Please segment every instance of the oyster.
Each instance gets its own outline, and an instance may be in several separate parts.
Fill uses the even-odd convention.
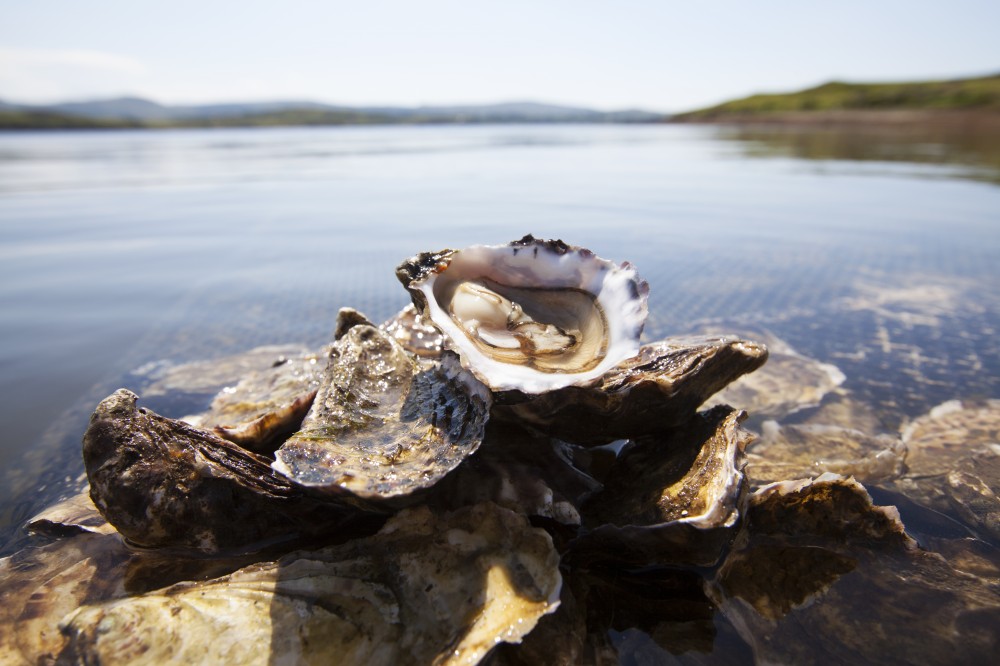
[[[324,381],[302,428],[278,449],[273,467],[296,484],[341,497],[365,507],[384,508],[387,503],[412,501],[413,492],[431,487],[477,449],[481,443],[491,401],[490,392],[462,367],[451,353],[436,361],[419,362],[409,355],[391,335],[366,323],[349,327],[331,348]]]
[[[80,663],[162,663],[167,661],[244,663],[433,664],[475,664],[501,642],[519,642],[544,615],[557,609],[562,582],[558,556],[547,533],[530,525],[526,518],[491,504],[481,504],[439,517],[426,508],[405,510],[390,520],[378,534],[335,547],[292,553],[277,561],[250,566],[222,578],[201,583],[183,583],[153,593],[82,608],[65,619],[63,627],[70,640],[65,654]]]
[[[80,533],[90,533],[105,534],[114,533],[115,529],[105,520],[94,504],[87,490],[58,502],[29,519],[25,526],[29,532],[57,537],[74,535]]]
[[[494,391],[518,390],[532,395],[568,386],[592,384],[618,363],[636,354],[647,313],[648,286],[627,262],[620,266],[600,258],[588,250],[556,241],[537,240],[530,235],[504,246],[479,246],[417,255],[397,267],[397,276],[410,293],[420,313],[428,317],[444,334],[447,346],[459,354],[463,365]]]
[[[996,545],[1000,545],[1000,400],[970,401],[952,400],[939,405],[903,428],[902,439],[909,448],[907,474],[893,482],[892,487],[919,503],[950,516],[968,526],[980,537]]]
[[[390,319],[382,324],[380,328],[396,339],[406,350],[417,356],[431,358],[439,358],[445,345],[444,338],[438,328],[425,316],[418,312],[412,302]]]
[[[920,549],[905,532],[895,508],[875,506],[863,486],[852,480],[827,473],[815,479],[771,484],[749,497],[746,539],[729,555],[708,588],[709,594],[753,650],[756,663],[885,663],[888,654],[894,663],[990,663],[995,660],[1000,598],[996,588],[957,570],[941,555]]]
[[[728,407],[721,406],[695,416],[669,434],[638,439],[631,449],[625,450],[605,482],[605,488],[588,499],[583,508],[584,526],[593,528],[573,543],[573,559],[615,559],[642,564],[667,561],[709,566],[717,561],[741,515],[741,505],[745,494],[744,451],[751,435],[739,426],[746,414]]]
[[[541,516],[565,525],[578,525],[582,522],[578,509],[584,499],[599,489],[601,484],[578,467],[573,459],[575,447],[551,438],[536,436],[524,429],[501,421],[489,421],[481,448],[434,488],[433,502],[449,508],[488,501],[529,516]]]
[[[759,338],[766,344],[769,351],[769,360],[764,368],[733,383],[708,401],[707,406],[722,404],[739,405],[756,419],[764,417],[780,419],[801,410],[819,405],[827,394],[837,389],[847,379],[842,371],[832,364],[820,362],[800,354],[785,341],[765,331]]]
[[[228,383],[218,387],[207,412],[187,415],[182,419],[195,426],[207,429],[215,427],[226,429],[262,418],[277,411],[287,410],[295,403],[312,403],[308,396],[318,388],[323,373],[322,354],[291,348],[262,347],[244,354],[220,359],[216,362],[226,368],[243,369],[243,374],[230,378]],[[156,405],[164,402],[160,396],[166,388],[166,397],[174,395],[170,390],[186,392],[190,390],[180,381],[189,375],[203,371],[210,377],[220,373],[213,369],[213,362],[203,361],[178,366],[169,376],[174,377],[172,386],[164,387],[161,381],[149,387],[155,389]],[[144,387],[141,393],[145,402],[149,398]],[[286,350],[280,355],[272,350]]]
[[[242,448],[213,434],[137,407],[137,395],[121,388],[98,405],[83,440],[83,455],[91,487],[91,498],[104,517],[132,542],[146,547],[169,546],[211,551],[255,546],[278,538],[338,531],[357,519],[356,512],[307,495],[273,470],[269,459]]]
[[[0,637],[0,664],[69,664],[63,651],[69,638],[60,631],[60,621],[83,604],[95,604],[145,592],[184,580],[200,580],[222,576],[260,559],[260,554],[207,558],[197,553],[184,554],[175,550],[165,551],[132,548],[125,545],[119,535],[78,531],[74,534],[66,530],[56,541],[27,547],[10,557],[0,559]]]
[[[664,432],[687,421],[705,400],[735,379],[760,367],[768,359],[768,350],[762,345],[730,336],[713,336],[669,339],[642,346],[637,354],[614,367],[592,387],[571,386],[540,395],[495,405],[494,415],[509,419],[576,444],[599,445],[616,440]]]

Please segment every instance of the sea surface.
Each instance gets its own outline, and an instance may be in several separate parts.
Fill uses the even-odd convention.
[[[975,140],[950,145],[946,140],[868,132],[861,137],[819,131],[688,126],[481,126],[0,133],[0,479],[0,526],[16,525],[80,474],[79,443],[90,412],[101,398],[122,385],[138,390],[137,370],[222,356],[266,344],[300,343],[317,348],[329,339],[338,307],[352,306],[381,321],[408,303],[393,267],[418,251],[507,242],[529,233],[584,246],[611,260],[633,262],[651,286],[648,340],[721,325],[776,334],[799,352],[840,367],[850,387],[876,406],[889,430],[949,398],[1000,397],[1000,173],[993,155],[975,153]],[[204,405],[175,405],[173,417]]]

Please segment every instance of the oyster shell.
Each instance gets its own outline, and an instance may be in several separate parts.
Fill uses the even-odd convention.
[[[529,516],[541,516],[565,525],[580,525],[579,508],[585,498],[601,488],[601,484],[575,465],[572,446],[547,437],[539,437],[524,429],[501,421],[489,421],[481,448],[434,488],[433,502],[449,508],[488,501]]]
[[[169,662],[395,664],[475,664],[501,642],[519,642],[544,615],[557,609],[562,584],[558,556],[547,533],[530,525],[526,518],[488,503],[438,517],[425,508],[406,510],[391,519],[377,535],[334,547],[292,553],[275,562],[252,565],[222,578],[201,583],[183,583],[153,593],[82,608],[64,620],[64,631],[71,638],[65,654],[80,663],[160,663]]]
[[[230,427],[252,421],[275,411],[279,411],[307,396],[318,388],[323,372],[323,354],[285,347],[262,347],[245,353],[216,361],[231,373],[243,368],[242,374],[229,378],[228,383],[217,387],[208,411],[186,416],[182,419],[199,428]],[[175,388],[183,378],[203,371],[209,377],[219,374],[210,360],[181,365],[172,374]],[[166,398],[173,394],[159,382],[154,388],[161,393],[167,389]],[[142,389],[143,400],[147,400],[147,393]],[[280,354],[274,352],[278,350],[285,350]]]
[[[105,534],[114,533],[115,529],[105,520],[94,504],[88,491],[83,491],[48,507],[28,520],[25,526],[28,531],[35,534],[42,534],[55,537],[70,536],[81,533],[90,533]]]
[[[515,421],[576,444],[591,445],[666,431],[687,421],[706,399],[737,378],[760,367],[768,359],[768,350],[763,345],[730,336],[713,336],[669,339],[642,346],[637,354],[614,367],[592,387],[571,386],[520,401],[494,405],[494,415]]]
[[[744,449],[752,436],[739,425],[746,413],[725,406],[695,415],[689,422],[665,435],[640,438],[631,449],[625,450],[605,482],[605,488],[588,499],[583,508],[584,526],[593,528],[573,543],[572,559],[616,559],[641,564],[665,562],[711,565],[717,561],[741,515],[746,485],[743,470],[745,463]]]
[[[417,356],[429,358],[440,358],[445,345],[444,338],[438,328],[425,316],[419,313],[412,303],[406,306],[397,314],[382,324],[380,328],[396,339],[407,351]]]
[[[800,354],[785,341],[763,330],[758,338],[766,344],[769,351],[768,363],[762,370],[742,378],[711,398],[705,405],[732,404],[747,410],[754,421],[766,417],[780,420],[793,413],[819,405],[827,394],[839,388],[846,378],[843,372],[834,365],[818,361]]]
[[[296,484],[345,498],[362,506],[386,507],[387,503],[412,501],[412,493],[432,486],[478,448],[481,443],[491,401],[490,392],[460,365],[455,355],[444,355],[439,362],[414,360],[391,335],[366,323],[350,327],[331,347],[325,378],[301,429],[277,450],[274,468]]]
[[[996,545],[1000,545],[1000,399],[979,401],[948,401],[936,407],[903,428],[902,439],[908,447],[908,473],[893,482],[892,487],[913,500],[956,519],[969,527],[980,537]]]
[[[133,543],[148,547],[179,547],[210,551],[258,546],[267,541],[296,535],[335,532],[355,519],[357,512],[308,496],[271,468],[270,460],[210,433],[137,407],[138,396],[122,388],[98,404],[84,437],[83,451],[93,502],[107,520]]]
[[[990,663],[995,660],[1000,598],[996,588],[956,569],[941,555],[918,548],[906,533],[894,507],[876,507],[860,483],[828,473],[813,480],[771,484],[749,497],[746,539],[729,555],[707,591],[753,650],[756,663],[885,663],[887,659],[897,663]]]
[[[447,346],[459,354],[463,364],[494,391],[516,390],[533,395],[567,386],[592,384],[618,363],[636,354],[647,313],[648,285],[627,262],[620,266],[600,258],[588,250],[556,241],[537,240],[530,235],[504,246],[479,246],[417,255],[397,267],[397,276],[410,293],[420,313],[428,317],[444,334]]]

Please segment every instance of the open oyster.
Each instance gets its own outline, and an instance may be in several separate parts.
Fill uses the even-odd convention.
[[[517,390],[533,395],[572,385],[589,385],[623,360],[635,356],[647,314],[648,284],[639,278],[631,264],[618,265],[595,256],[591,251],[554,240],[538,240],[529,235],[504,246],[474,246],[461,250],[448,250],[418,254],[397,267],[397,277],[410,292],[418,309],[444,333],[448,346],[458,353],[464,365],[494,391]]]

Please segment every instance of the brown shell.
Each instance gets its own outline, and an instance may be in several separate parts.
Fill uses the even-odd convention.
[[[137,407],[137,395],[121,388],[98,405],[83,440],[83,454],[94,503],[107,520],[125,537],[138,545],[192,548],[207,551],[258,546],[267,541],[295,535],[334,531],[353,519],[357,512],[308,496],[272,469],[269,460],[208,432]]]
[[[733,337],[703,337],[668,339],[641,347],[638,355],[620,364],[608,373],[593,387],[568,387],[537,396],[501,399],[494,409],[495,416],[516,421],[573,443],[598,445],[621,439],[663,432],[688,420],[706,399],[739,377],[760,367],[768,358],[767,348],[762,345]]]

